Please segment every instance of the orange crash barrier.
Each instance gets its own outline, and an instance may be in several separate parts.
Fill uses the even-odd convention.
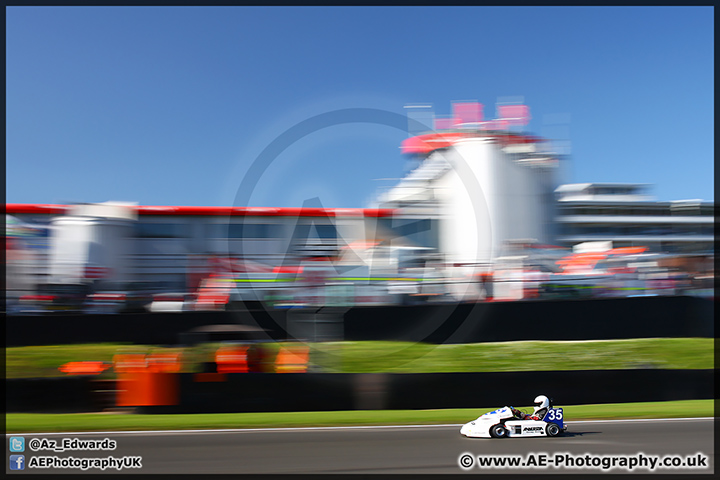
[[[118,392],[115,404],[120,407],[127,406],[177,405],[179,401],[179,379],[177,373],[181,370],[180,354],[162,354],[149,355],[139,354],[116,354],[113,360],[117,377]]]
[[[217,373],[246,373],[249,371],[248,364],[248,346],[231,345],[221,347],[216,351],[215,360],[217,367]]]
[[[281,347],[277,355],[275,371],[278,373],[304,373],[307,371],[309,359],[309,346],[299,345],[297,346],[287,346]]]
[[[111,367],[110,363],[99,361],[82,361],[80,362],[69,362],[59,367],[58,370],[69,375],[98,375]]]
[[[181,360],[182,358],[180,353],[155,353],[147,357],[147,367],[151,372],[160,373],[179,373],[181,370],[182,364]]]

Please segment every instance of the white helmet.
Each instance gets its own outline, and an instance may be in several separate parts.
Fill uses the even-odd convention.
[[[540,410],[545,408],[549,408],[550,402],[549,398],[543,395],[540,395],[535,398],[534,403],[535,407],[534,408],[534,413],[536,413]]]

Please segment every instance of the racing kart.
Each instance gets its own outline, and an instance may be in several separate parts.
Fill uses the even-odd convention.
[[[535,437],[544,436],[555,437],[567,430],[567,425],[564,424],[563,409],[551,407],[542,420],[523,420],[516,417],[513,412],[513,407],[505,407],[483,414],[475,420],[467,423],[461,427],[460,433],[468,437],[498,438],[513,437]]]

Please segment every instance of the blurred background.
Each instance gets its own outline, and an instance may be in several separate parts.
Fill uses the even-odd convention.
[[[180,406],[201,411],[211,388],[226,388],[224,410],[355,408],[445,408],[530,400],[539,392],[516,391],[513,401],[445,385],[435,397],[418,395],[433,383],[425,376],[390,400],[389,374],[502,373],[616,369],[634,371],[616,381],[634,383],[647,370],[706,370],[712,367],[714,289],[713,108],[713,28],[710,8],[130,8],[11,7],[7,11],[7,177],[5,287],[8,379],[85,378],[87,397],[69,395],[60,410]],[[597,385],[567,391],[579,379],[547,380],[558,402],[615,401],[704,398],[706,384],[687,373],[688,388],[674,387],[675,377],[627,397],[597,395]],[[10,385],[12,408],[42,411],[61,383]],[[287,407],[278,392],[300,377],[295,406]],[[234,395],[239,391],[255,391],[255,397]]]
[[[6,217],[7,253],[7,311],[12,314],[83,313],[125,313],[210,310],[231,310],[245,302],[260,302],[270,309],[309,306],[400,305],[446,302],[509,301],[526,299],[622,297],[644,295],[713,295],[714,235],[714,203],[700,200],[656,201],[648,184],[614,183],[559,184],[561,164],[570,161],[547,140],[521,131],[530,116],[528,106],[521,104],[498,105],[499,119],[483,119],[483,105],[477,102],[453,103],[453,118],[438,118],[426,108],[408,108],[409,125],[421,131],[402,142],[401,151],[416,166],[394,185],[381,189],[368,208],[327,208],[315,197],[299,208],[148,206],[116,202],[92,204],[8,204]],[[430,126],[417,121],[420,109]]]

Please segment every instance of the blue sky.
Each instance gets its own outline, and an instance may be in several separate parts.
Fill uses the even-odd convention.
[[[491,115],[499,97],[523,97],[532,114],[528,132],[571,142],[571,162],[565,180],[571,182],[634,182],[655,184],[651,192],[660,200],[714,198],[714,42],[713,7],[270,7],[9,7],[6,11],[6,200],[10,203],[57,203],[120,200],[149,205],[237,205],[241,197],[254,206],[298,206],[315,197],[326,207],[365,207],[377,189],[404,175],[408,163],[398,149],[407,132],[374,122],[331,125],[289,144],[253,183],[253,191],[239,191],[251,164],[267,146],[293,126],[317,115],[353,108],[372,108],[404,116],[406,103],[431,103],[437,114],[450,114],[452,100],[478,100]]]

